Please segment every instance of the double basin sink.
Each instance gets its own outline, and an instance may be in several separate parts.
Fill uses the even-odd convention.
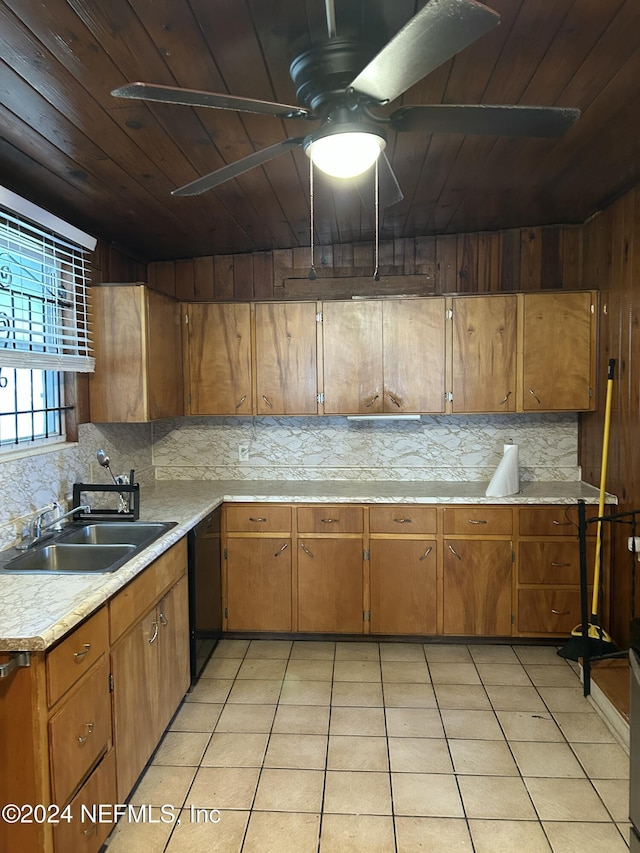
[[[59,574],[104,573],[113,572],[175,525],[175,522],[106,522],[78,522],[70,524],[44,543],[19,553],[0,566],[0,570],[11,573],[44,573]],[[17,551],[12,549],[11,554]]]

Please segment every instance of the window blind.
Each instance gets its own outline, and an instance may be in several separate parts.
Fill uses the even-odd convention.
[[[91,351],[89,305],[90,263],[89,249],[95,247],[95,240],[3,188],[0,188],[0,367],[83,372],[93,372],[94,362]]]

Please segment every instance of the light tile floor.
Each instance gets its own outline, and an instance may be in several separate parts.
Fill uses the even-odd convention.
[[[442,644],[221,640],[195,689],[187,696],[131,798],[131,804],[151,806],[155,822],[120,821],[108,841],[108,853],[351,853],[396,853],[474,851],[478,853],[583,853],[627,853],[628,757],[584,696],[575,670],[552,647]]]

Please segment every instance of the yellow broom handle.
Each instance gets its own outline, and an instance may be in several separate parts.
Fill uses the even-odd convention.
[[[611,415],[613,380],[615,359],[609,359],[605,407],[605,414],[603,440],[599,499],[598,516],[602,518],[605,508],[606,482],[608,459],[608,451]],[[597,521],[597,530],[596,547],[591,616],[593,623],[597,618],[601,562],[601,547],[602,533],[601,529],[602,521]]]

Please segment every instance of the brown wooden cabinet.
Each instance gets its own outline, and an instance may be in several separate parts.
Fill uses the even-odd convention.
[[[440,412],[444,411],[444,299],[438,297],[427,299],[379,300],[323,303],[323,342],[324,414],[363,414]]]
[[[183,303],[183,327],[185,331],[184,355],[185,413],[189,415],[243,415],[252,414],[251,326],[251,306],[247,303]]]
[[[369,549],[370,559],[370,631],[375,634],[396,634],[431,635],[437,632],[436,599],[437,545],[435,536],[437,529],[435,508],[404,506],[376,507],[369,509],[370,535]]]
[[[487,412],[512,412],[516,411],[517,391],[516,379],[517,327],[517,296],[492,294],[472,297],[456,297],[452,299],[452,313],[453,329],[451,373],[452,379],[452,412],[476,413]]]
[[[529,293],[523,295],[523,330],[522,334],[523,364],[522,407],[524,411],[550,411],[589,410],[595,407],[594,393],[596,329],[595,294],[588,291]]]
[[[225,552],[226,576],[226,591],[225,621],[227,630],[270,631],[288,631],[292,630],[291,583],[291,536],[237,536],[227,538]]]
[[[114,740],[116,748],[117,792],[120,803],[125,800],[157,744],[166,726],[189,685],[189,640],[186,583],[186,542],[182,539],[112,599],[109,605],[110,628],[112,645],[111,662],[113,689]]]
[[[91,288],[92,306],[92,330],[95,354],[95,372],[89,375],[90,413],[92,422],[134,423],[183,415],[182,350],[180,307],[176,300],[151,290],[141,284],[121,285],[102,285]]]
[[[263,415],[305,415],[318,414],[317,318],[316,302],[287,302],[283,303],[257,303],[255,309],[255,348],[257,413]]]
[[[518,594],[518,612],[517,631],[522,636],[565,636],[581,622],[580,587],[580,559],[576,507],[522,507],[519,512],[519,538],[517,568]],[[590,604],[595,560],[595,529],[592,524],[587,532],[587,564]],[[588,515],[595,516],[598,508],[588,507]]]

